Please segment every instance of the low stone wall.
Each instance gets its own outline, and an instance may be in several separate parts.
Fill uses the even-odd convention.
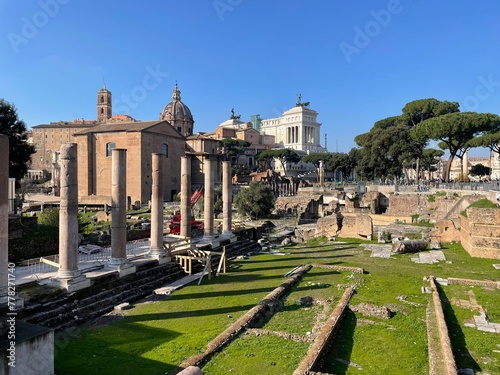
[[[500,281],[478,280],[469,279],[455,278],[447,278],[448,284],[468,285],[471,286],[480,286],[489,287],[493,288],[500,289]]]
[[[341,322],[342,317],[347,307],[349,301],[355,289],[349,287],[345,291],[339,302],[323,327],[310,348],[307,355],[301,362],[292,375],[307,375],[311,371],[318,371],[322,364],[334,338],[336,332]]]
[[[106,204],[111,207],[111,197],[109,196],[97,195],[91,195],[89,196],[83,196],[79,197],[79,199],[78,203],[80,206],[85,205],[102,205]]]
[[[328,269],[332,269],[340,271],[347,271],[355,273],[361,274],[365,273],[363,268],[356,267],[342,266],[335,265],[317,264],[312,264],[313,267]]]
[[[457,375],[457,368],[453,354],[452,349],[451,343],[442,305],[438,290],[433,275],[430,278],[430,283],[433,291],[432,296],[439,334],[440,343],[443,356],[443,365],[445,369],[445,375]]]
[[[387,215],[396,216],[410,216],[414,214],[419,213],[418,210],[424,210],[428,205],[428,199],[427,195],[413,194],[395,194],[393,195],[389,195],[389,206],[386,212]]]
[[[385,214],[377,215],[371,214],[370,216],[372,219],[374,225],[387,225],[393,223],[402,223],[411,224],[412,222],[412,218],[411,216],[399,215],[391,215]]]
[[[299,281],[303,274],[311,269],[312,265],[305,265],[278,287],[270,293],[255,306],[246,313],[208,344],[204,353],[194,355],[186,360],[176,369],[168,374],[177,374],[190,366],[197,366],[203,363],[221,348],[232,340],[247,327],[256,322],[263,317],[267,310],[273,309],[273,305],[294,285]]]
[[[0,350],[5,354],[1,356],[0,363],[0,374],[9,375],[54,375],[54,333],[52,330],[39,326],[16,320],[15,325],[15,344],[11,346],[11,341],[8,341],[7,334],[2,333],[2,337],[0,340]]]
[[[496,259],[500,259],[500,209],[479,208],[471,207],[467,209],[467,217],[461,217],[461,235],[460,239],[463,247],[471,256],[476,257]]]
[[[456,228],[454,221],[450,220],[441,220],[435,224],[435,229],[429,235],[431,239],[436,239],[443,243],[460,242],[460,230]]]
[[[337,234],[342,237],[365,239],[373,237],[373,226],[371,217],[368,215],[359,215],[345,214],[344,216],[342,230]],[[324,236],[331,237],[336,235],[338,227],[336,218],[334,215],[318,219],[315,232],[315,236]]]

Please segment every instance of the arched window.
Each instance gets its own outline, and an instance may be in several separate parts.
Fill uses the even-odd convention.
[[[106,157],[111,157],[112,155],[112,151],[116,146],[114,142],[110,142],[106,144]]]
[[[166,159],[168,156],[168,145],[166,144],[162,144],[161,150],[161,154],[165,155]]]
[[[104,103],[104,98],[105,97],[101,96],[101,103]]]

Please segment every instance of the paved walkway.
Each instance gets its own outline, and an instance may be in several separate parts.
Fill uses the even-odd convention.
[[[431,264],[446,260],[444,253],[440,250],[432,250],[428,251],[418,252],[418,257],[411,258],[412,262],[423,264]],[[371,251],[370,257],[386,258],[390,258],[392,253],[392,245],[388,244],[368,244],[364,246],[365,250]]]
[[[437,263],[440,261],[446,261],[444,254],[441,250],[432,250],[428,251],[419,252],[418,257],[412,258],[411,259],[414,263],[429,264]]]
[[[107,268],[108,263],[111,256],[111,248],[103,248],[100,253],[90,254],[78,254],[78,269],[90,277],[104,274],[108,272],[116,272],[115,269]],[[49,264],[34,261],[32,264],[25,266],[16,266],[14,272],[16,285],[19,285],[35,281],[38,281],[54,277],[57,275],[58,268]],[[146,260],[149,260],[149,252],[150,248],[148,239],[147,240],[133,241],[127,243],[127,259],[134,263],[141,263]],[[55,260],[57,263],[57,255]]]

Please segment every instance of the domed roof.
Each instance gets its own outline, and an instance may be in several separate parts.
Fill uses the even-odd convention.
[[[175,121],[187,121],[194,122],[193,117],[189,108],[181,100],[180,91],[176,82],[173,92],[172,90],[172,101],[165,106],[160,116],[160,120]]]

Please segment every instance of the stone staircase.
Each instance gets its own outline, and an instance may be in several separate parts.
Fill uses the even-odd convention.
[[[38,303],[27,302],[24,309],[17,314],[27,322],[58,330],[62,330],[93,319],[113,310],[116,305],[125,302],[132,302],[148,296],[157,288],[167,283],[172,282],[186,275],[178,264],[172,262],[161,265],[151,262],[139,266],[136,273],[119,279],[113,274],[93,279],[93,285],[89,288],[69,294],[62,294],[50,300]]]
[[[92,287],[71,293],[54,293],[54,297],[38,301],[26,301],[25,306],[18,314],[18,318],[28,322],[53,329],[57,331],[62,330],[78,325],[96,318],[113,310],[115,306],[125,302],[134,302],[151,294],[156,289],[184,277],[186,274],[179,264],[172,262],[159,265],[155,262],[148,262],[137,266],[136,273],[118,279],[115,274],[107,274],[93,279]],[[261,249],[260,245],[250,240],[243,239],[225,246],[227,259],[233,259],[241,255],[246,255],[250,253],[258,253]],[[197,263],[193,268],[194,273],[201,271],[203,267],[202,263]],[[218,264],[220,257],[213,257],[214,264]],[[223,251],[220,248],[213,251]]]

